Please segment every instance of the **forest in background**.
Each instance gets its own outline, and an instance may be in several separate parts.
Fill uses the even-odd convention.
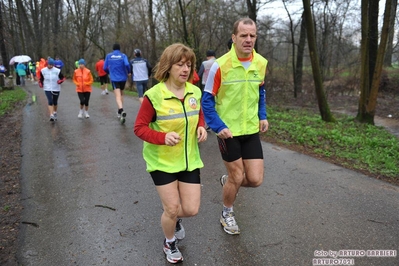
[[[1,0],[0,9],[0,52],[2,61],[5,66],[14,55],[25,54],[35,59],[60,56],[65,65],[64,74],[71,77],[76,59],[83,58],[88,62],[88,67],[92,69],[99,58],[111,52],[113,43],[119,43],[123,52],[132,60],[134,49],[139,48],[153,66],[165,47],[176,42],[181,42],[191,47],[197,55],[197,70],[208,49],[215,50],[218,57],[227,51],[227,42],[231,36],[233,23],[240,17],[249,17],[256,21],[258,28],[258,37],[255,50],[269,60],[267,81],[269,91],[288,91],[294,98],[299,93],[312,93],[316,89],[316,94],[319,99],[318,86],[325,85],[322,89],[330,93],[360,93],[365,97],[364,102],[368,102],[377,58],[378,46],[383,33],[384,10],[380,10],[380,0],[364,0],[360,1],[346,0],[326,1],[290,0],[150,0]],[[397,0],[389,0],[391,15],[387,27],[387,38],[384,52],[384,68],[397,67],[399,62]],[[280,1],[286,10],[286,16],[282,17],[280,12],[276,12],[274,3]],[[304,8],[309,2],[311,23],[306,24]],[[314,49],[310,54],[309,37],[314,39]],[[374,79],[383,80],[387,76],[376,74]],[[314,73],[315,64],[320,68]],[[311,58],[316,53],[317,59]],[[362,43],[367,38],[368,43]]]

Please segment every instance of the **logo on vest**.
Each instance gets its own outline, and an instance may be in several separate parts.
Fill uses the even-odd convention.
[[[194,97],[190,97],[189,100],[189,104],[192,109],[196,109],[197,107],[197,101]]]

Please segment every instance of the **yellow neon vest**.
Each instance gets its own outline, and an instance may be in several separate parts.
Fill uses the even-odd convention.
[[[150,100],[156,112],[156,120],[148,125],[153,129],[160,132],[176,132],[181,138],[180,142],[175,146],[157,145],[146,142],[143,145],[143,156],[147,166],[147,171],[150,172],[157,170],[169,173],[175,173],[183,171],[191,171],[204,166],[200,156],[197,137],[197,127],[199,119],[201,92],[199,88],[188,82],[186,84],[184,103],[168,90],[165,84],[162,82],[156,85],[144,93]]]
[[[259,87],[265,79],[267,60],[253,50],[253,58],[249,67],[245,69],[237,57],[233,44],[232,50],[216,60],[220,68],[221,74],[221,85],[215,97],[215,107],[219,116],[227,126],[234,136],[249,135],[259,132],[259,119],[258,115],[259,101]]]

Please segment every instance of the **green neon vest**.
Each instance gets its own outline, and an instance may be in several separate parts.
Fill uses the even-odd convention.
[[[234,136],[249,135],[259,132],[259,119],[258,115],[259,103],[259,87],[265,79],[267,60],[253,50],[253,57],[252,62],[248,69],[245,69],[237,57],[233,44],[232,50],[216,60],[219,65],[221,73],[221,85],[215,97],[215,107],[218,114],[223,121],[227,126]]]
[[[156,120],[150,123],[150,128],[160,132],[168,132],[175,131],[181,138],[180,142],[175,146],[157,145],[146,142],[143,145],[143,156],[147,166],[147,171],[150,172],[157,170],[169,173],[175,173],[183,171],[190,171],[203,167],[203,163],[200,157],[197,135],[197,127],[199,119],[201,92],[199,88],[186,81],[186,86],[184,99],[184,103],[168,90],[165,84],[162,82],[156,85],[144,93],[150,100],[156,112]]]

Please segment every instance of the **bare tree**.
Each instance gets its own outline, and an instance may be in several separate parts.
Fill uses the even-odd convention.
[[[154,19],[153,10],[153,0],[149,0],[148,3],[148,16],[150,31],[150,39],[151,47],[150,58],[150,62],[156,62],[157,58],[156,51],[156,35]]]
[[[390,17],[389,30],[389,34],[388,43],[385,56],[384,59],[384,66],[387,67],[392,67],[392,57],[394,49],[393,43],[394,39],[395,27],[395,18],[397,10],[398,0],[391,0],[392,2],[391,6],[392,5]]]
[[[303,63],[304,53],[306,41],[306,23],[304,18],[304,14],[303,12],[300,27],[300,36],[298,45],[298,49],[295,68],[294,77],[294,96],[296,99],[298,92],[301,93],[302,91],[302,87],[303,67]]]
[[[5,21],[3,18],[3,14],[4,6],[3,2],[0,2],[0,44],[1,56],[4,61],[3,64],[6,68],[7,69],[6,74],[7,75],[9,75],[9,63],[8,59],[9,59],[6,46],[5,43],[5,38],[3,33],[4,31],[4,27],[3,22]]]
[[[313,21],[310,6],[310,0],[303,0],[304,12],[306,22],[307,36],[308,40],[309,52],[311,60],[313,76],[314,81],[315,85],[315,89],[318,102],[318,105],[322,120],[328,122],[336,122],[330,111],[328,103],[326,99],[325,92],[324,93],[323,83],[318,57],[316,45],[316,41],[314,37]]]
[[[374,119],[377,102],[377,99],[385,53],[389,34],[389,27],[392,5],[392,1],[386,1],[385,5],[384,18],[381,34],[380,44],[376,51],[371,50],[375,49],[376,35],[374,31],[376,22],[378,27],[378,8],[378,1],[373,1],[362,0],[362,4],[361,8],[362,12],[362,33],[361,54],[362,58],[361,81],[361,94],[359,100],[358,112],[356,119],[363,123],[374,124]]]

